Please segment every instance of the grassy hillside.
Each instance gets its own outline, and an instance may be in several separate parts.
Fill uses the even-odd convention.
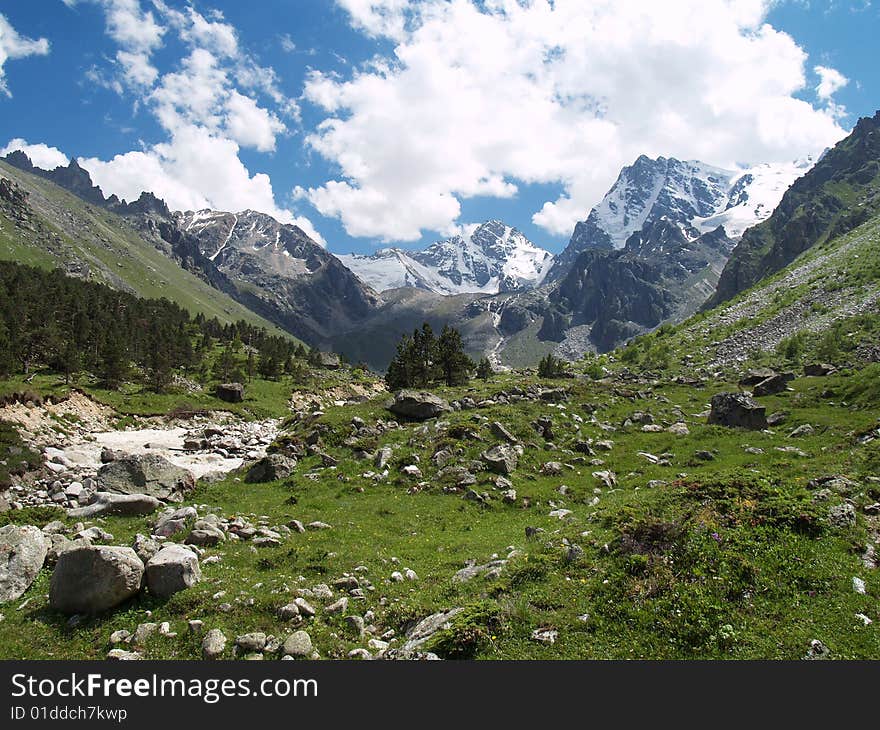
[[[58,267],[82,274],[87,271],[89,278],[149,298],[164,297],[176,302],[193,313],[201,313],[224,322],[244,320],[278,334],[280,329],[184,269],[163,253],[161,239],[149,240],[115,214],[89,204],[52,183],[0,161],[0,176],[12,180],[29,193],[28,202],[33,214],[25,227],[0,212],[0,258],[47,268]]]

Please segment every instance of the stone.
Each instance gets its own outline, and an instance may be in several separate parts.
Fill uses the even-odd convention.
[[[128,661],[134,661],[143,659],[142,655],[137,652],[128,651],[120,648],[116,648],[109,651],[106,656],[107,660]]]
[[[797,438],[814,435],[815,429],[809,424],[803,424],[796,428],[789,434],[789,438]]]
[[[866,585],[864,580],[858,577],[852,577],[852,584],[854,592],[864,595],[866,592]]]
[[[554,629],[541,628],[533,631],[530,638],[534,641],[545,644],[550,645],[554,644],[558,636],[558,631]]]
[[[505,444],[500,444],[483,452],[481,455],[482,460],[492,472],[504,475],[509,475],[516,469],[518,461],[518,456],[516,451],[512,446]]]
[[[157,498],[148,494],[133,493],[129,494],[117,494],[109,492],[96,492],[89,504],[66,511],[69,517],[76,518],[94,517],[100,515],[137,516],[142,516],[151,514],[161,507],[163,503]]]
[[[224,634],[220,630],[215,628],[208,631],[204,637],[201,646],[203,659],[210,660],[218,659],[224,653],[227,640]]]
[[[831,653],[827,646],[819,640],[815,639],[810,642],[809,648],[804,658],[807,660],[823,660],[828,658]]]
[[[511,444],[517,443],[517,440],[504,425],[497,421],[495,421],[490,424],[490,430],[493,435]]]
[[[314,617],[316,613],[315,608],[308,603],[305,599],[301,597],[294,598],[293,604],[296,605],[299,610],[300,615],[307,617]]]
[[[754,430],[761,430],[767,428],[767,422],[765,414],[765,407],[759,404],[746,394],[738,393],[722,392],[713,396],[711,400],[711,408],[707,423],[732,428],[736,427]]]
[[[137,594],[140,590],[144,574],[144,564],[131,548],[111,546],[82,546],[63,552],[59,557],[50,582],[50,607],[66,614],[93,614],[107,611]]]
[[[278,615],[281,620],[292,620],[300,617],[300,611],[299,606],[295,603],[288,603],[280,608],[278,611]]]
[[[162,548],[159,542],[138,532],[135,537],[132,546],[133,550],[145,564]]]
[[[349,597],[343,596],[336,601],[326,606],[324,610],[328,615],[342,614],[346,612],[348,605]]]
[[[170,537],[187,529],[188,524],[193,522],[198,518],[197,513],[194,507],[188,506],[166,512],[159,517],[153,530],[153,535],[165,537]]]
[[[839,528],[845,528],[854,526],[856,521],[856,513],[852,504],[846,503],[845,503],[828,508],[828,519],[832,526]]]
[[[364,636],[365,622],[363,617],[356,615],[350,615],[345,618],[346,627],[349,632],[359,638]]]
[[[186,494],[194,488],[195,480],[190,472],[177,466],[158,454],[127,455],[102,466],[97,475],[97,481],[101,491],[132,495],[143,494],[165,501],[181,501]]]
[[[313,650],[313,646],[311,638],[307,632],[302,630],[292,633],[285,641],[282,648],[282,655],[297,658],[306,658],[311,656]]]
[[[790,373],[779,373],[765,379],[754,385],[752,393],[755,397],[759,397],[777,394],[785,391],[788,383],[795,377]]]
[[[682,422],[678,422],[673,424],[666,428],[666,431],[669,433],[680,436],[687,436],[690,432],[687,425]]]
[[[247,652],[261,652],[265,648],[267,641],[267,637],[265,633],[261,632],[253,632],[236,637],[235,642],[236,647]]]
[[[21,597],[34,581],[42,568],[53,542],[36,526],[16,526],[11,524],[0,528],[0,603],[15,600]]]
[[[617,483],[616,474],[610,470],[592,471],[592,476],[602,482],[608,489],[616,487]]]
[[[390,403],[386,406],[389,411],[402,418],[419,421],[434,418],[444,413],[452,412],[452,408],[446,401],[428,392],[423,392],[408,390],[401,390]]]
[[[422,478],[422,473],[419,467],[415,465],[407,465],[401,468],[401,472],[405,475],[412,478]]]
[[[546,476],[554,476],[558,475],[562,473],[563,467],[561,462],[554,461],[551,461],[544,463],[541,469],[541,473]]]
[[[777,375],[776,371],[765,367],[763,368],[756,368],[747,370],[739,380],[739,385],[743,387],[751,387],[767,379]]]
[[[318,363],[320,367],[325,369],[336,370],[341,367],[341,361],[339,357],[336,353],[322,351],[318,353]]]
[[[287,479],[292,475],[297,464],[297,460],[293,457],[277,453],[268,454],[251,465],[244,478],[245,483],[261,483]]]
[[[165,598],[194,585],[202,578],[198,558],[191,550],[177,544],[170,544],[165,546],[149,560],[146,566],[146,582],[150,593],[158,597]]]
[[[375,468],[381,471],[388,463],[391,458],[393,453],[391,448],[386,446],[379,449],[376,454],[374,461]]]
[[[437,632],[451,628],[453,619],[465,609],[456,607],[445,611],[438,612],[428,616],[420,621],[405,634],[405,641],[401,648],[403,654],[415,652],[432,638]]]
[[[225,402],[236,403],[243,402],[244,398],[244,386],[240,383],[227,383],[216,386],[215,393],[216,397]]]
[[[807,376],[821,377],[836,373],[836,369],[834,365],[823,363],[812,363],[804,366],[803,371],[804,375]]]

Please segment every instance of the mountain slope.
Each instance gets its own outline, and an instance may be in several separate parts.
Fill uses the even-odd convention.
[[[120,215],[83,199],[45,179],[11,166],[0,159],[0,177],[10,181],[0,189],[0,258],[51,268],[63,268],[70,274],[88,278],[143,297],[168,298],[194,313],[201,313],[225,322],[243,320],[277,332],[276,327],[203,278],[181,267],[175,260],[172,246],[156,232],[151,234],[138,229]]]
[[[850,135],[825,154],[813,168],[791,186],[770,218],[762,224],[748,230],[734,250],[720,278],[716,293],[706,304],[707,309],[727,300],[795,260],[798,255],[812,247],[858,226],[880,210],[880,111],[872,118],[861,118]]]
[[[213,211],[175,213],[174,223],[182,233],[197,240],[201,254],[233,281],[240,292],[255,306],[271,311],[273,320],[311,344],[323,345],[337,334],[355,327],[377,306],[378,297],[334,256],[312,240],[298,226],[280,223],[268,215],[252,211],[233,213]]]
[[[369,256],[351,254],[339,256],[340,260],[362,280],[377,291],[384,291],[401,287],[414,287],[442,294],[482,293],[487,294],[530,288],[540,285],[552,265],[553,255],[536,246],[517,230],[496,219],[479,225],[472,233],[438,241],[422,251],[409,251],[393,248],[383,249]]]

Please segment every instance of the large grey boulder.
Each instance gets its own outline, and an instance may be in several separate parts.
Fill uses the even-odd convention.
[[[711,400],[711,408],[707,423],[729,427],[738,427],[755,430],[761,430],[767,428],[767,421],[764,407],[745,394],[724,392],[713,396]]]
[[[18,599],[30,586],[36,578],[43,565],[52,541],[36,526],[24,526],[6,525],[0,529],[0,603]]]
[[[97,482],[102,491],[124,494],[144,494],[166,501],[180,501],[196,484],[191,472],[177,466],[158,454],[145,454],[143,455],[129,455],[111,462],[102,466],[97,475]]]
[[[244,402],[244,386],[240,383],[226,383],[217,385],[215,391],[215,395],[221,400],[232,403]]]
[[[254,463],[243,478],[246,483],[260,483],[274,481],[289,478],[292,474],[297,464],[297,460],[293,457],[276,452],[268,454]]]
[[[507,444],[500,444],[482,453],[481,458],[492,472],[499,474],[506,475],[510,474],[516,469],[518,458],[516,450],[511,446]]]
[[[69,614],[82,613],[91,614],[104,612],[118,605],[138,593],[141,587],[144,573],[144,565],[132,548],[112,546],[84,546],[65,551],[59,557],[50,582],[50,605],[53,609]]]
[[[778,373],[774,370],[766,367],[760,367],[758,368],[753,368],[746,371],[739,380],[739,385],[743,387],[750,387],[756,385],[762,381],[774,376]]]
[[[141,516],[151,514],[164,504],[154,496],[143,494],[116,494],[109,492],[96,492],[91,502],[85,506],[71,509],[67,513],[69,517],[77,518],[90,517],[100,515]]]
[[[401,390],[387,406],[388,410],[400,417],[412,420],[425,420],[436,417],[444,413],[453,411],[451,407],[446,401],[431,393],[408,390]]]
[[[149,561],[146,566],[146,582],[150,593],[158,597],[165,598],[194,585],[201,579],[201,573],[198,558],[193,551],[177,544],[170,544],[160,549]]]

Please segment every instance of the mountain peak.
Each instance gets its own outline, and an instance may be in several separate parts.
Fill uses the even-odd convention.
[[[536,287],[542,282],[553,260],[552,254],[536,246],[519,231],[497,218],[480,223],[470,234],[459,234],[432,244],[422,251],[410,251],[394,248],[384,248],[371,255],[348,254],[339,257],[360,279],[378,291],[404,287],[415,287],[446,295],[466,293],[490,294]]]

